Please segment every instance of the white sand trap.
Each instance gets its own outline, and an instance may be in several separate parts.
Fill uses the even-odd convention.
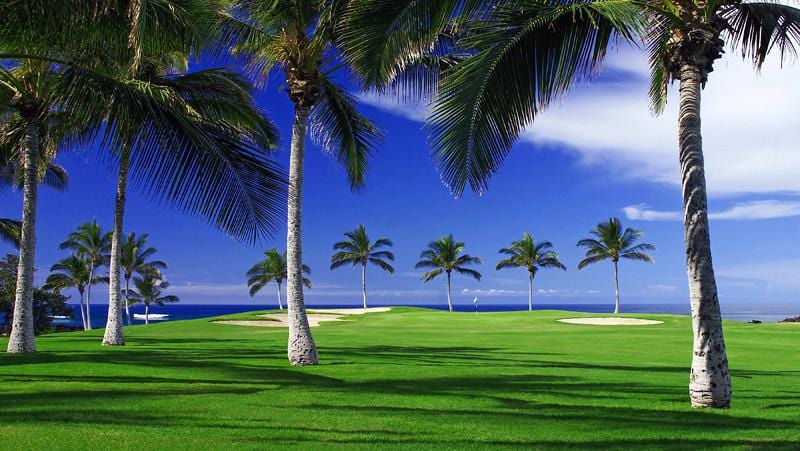
[[[341,321],[344,316],[351,315],[360,315],[372,312],[386,312],[392,310],[387,307],[378,307],[365,309],[361,308],[353,309],[320,309],[308,310],[308,312],[317,312],[315,313],[307,313],[308,322],[311,327],[319,326],[320,322],[327,321]],[[265,327],[288,327],[288,314],[283,313],[277,314],[266,314],[261,316],[270,320],[226,320],[214,321],[217,323],[246,326]]]
[[[635,318],[606,317],[594,318],[574,318],[560,319],[556,321],[565,323],[587,325],[602,325],[619,326],[642,325],[651,325],[662,324],[663,321],[641,319]]]

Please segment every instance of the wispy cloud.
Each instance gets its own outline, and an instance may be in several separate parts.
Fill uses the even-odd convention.
[[[527,296],[528,292],[527,291],[517,290],[493,289],[468,289],[466,288],[461,290],[461,294],[466,295],[473,296],[499,297],[522,296]]]
[[[765,200],[737,203],[725,210],[709,213],[709,219],[714,220],[759,220],[800,216],[800,201]],[[622,209],[628,219],[648,221],[662,221],[679,220],[683,217],[681,211],[663,211],[651,209],[645,204],[628,205]]]
[[[748,282],[763,286],[767,291],[774,292],[788,293],[795,297],[800,290],[800,279],[798,275],[800,271],[800,259],[786,259],[745,264],[718,268],[716,272],[720,279],[720,285],[724,286],[741,287]]]

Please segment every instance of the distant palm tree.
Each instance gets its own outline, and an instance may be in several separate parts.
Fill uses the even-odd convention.
[[[92,282],[95,278],[97,268],[107,264],[111,245],[111,232],[104,232],[95,219],[91,222],[83,223],[78,225],[76,231],[70,233],[65,241],[61,243],[60,248],[63,250],[71,250],[77,255],[86,259],[89,269],[87,277],[86,308],[86,315],[87,329],[92,329],[91,320],[91,290]]]
[[[136,291],[131,290],[129,294],[129,299],[134,303],[142,303],[145,307],[145,324],[149,325],[149,311],[150,305],[164,306],[167,303],[176,303],[180,301],[179,297],[172,295],[168,295],[162,296],[164,290],[169,288],[170,284],[166,280],[162,280],[159,275],[151,274],[147,274],[142,277],[138,277],[134,278],[134,284]]]
[[[50,271],[52,272],[47,278],[43,288],[53,290],[61,290],[71,288],[77,289],[79,296],[79,304],[82,322],[84,330],[88,330],[85,309],[85,293],[86,289],[89,284],[89,264],[86,258],[76,255],[72,255],[51,266]],[[96,277],[94,281],[100,281]]]
[[[145,234],[138,236],[134,233],[129,233],[123,239],[121,247],[120,264],[125,282],[124,295],[125,309],[128,325],[132,324],[129,305],[128,293],[130,289],[130,281],[134,274],[146,275],[147,274],[158,274],[160,270],[167,268],[167,264],[159,260],[149,260],[157,251],[156,247],[147,246],[146,242],[149,235]]]
[[[498,262],[496,266],[496,270],[508,268],[524,268],[528,271],[529,279],[529,311],[532,311],[533,282],[535,275],[539,268],[555,268],[566,270],[566,268],[560,260],[557,253],[552,250],[552,243],[548,241],[536,243],[531,235],[525,231],[522,240],[517,241],[513,241],[509,248],[502,248],[499,252],[509,257]]]
[[[615,287],[615,307],[614,314],[619,314],[619,298],[618,263],[620,259],[626,259],[643,261],[654,264],[654,259],[642,251],[655,250],[655,246],[646,243],[634,244],[637,240],[643,236],[643,232],[628,228],[622,229],[619,218],[611,218],[606,222],[599,223],[590,233],[597,238],[593,238],[580,240],[576,245],[586,248],[586,256],[578,265],[578,270],[582,269],[588,265],[609,259],[613,262]]]
[[[394,268],[384,260],[394,261],[394,253],[384,250],[376,250],[385,247],[389,247],[393,246],[392,241],[386,238],[379,238],[372,244],[366,234],[365,225],[359,225],[357,229],[344,233],[348,240],[335,243],[332,249],[340,251],[332,256],[330,269],[333,270],[349,263],[355,266],[361,264],[362,292],[363,308],[367,309],[366,280],[366,269],[367,263],[371,263],[379,267],[390,274],[394,274]]]
[[[252,297],[271,281],[275,281],[277,288],[277,297],[279,309],[283,310],[282,299],[281,286],[287,275],[287,266],[286,253],[281,254],[277,249],[273,248],[264,253],[265,258],[251,267],[247,274],[248,280],[249,294]],[[303,264],[302,269],[303,274],[310,275],[310,266]],[[303,277],[303,283],[307,288],[311,288],[312,284],[310,279]]]
[[[469,276],[477,280],[481,280],[481,274],[477,271],[469,268],[465,268],[466,265],[482,264],[481,260],[477,257],[473,257],[467,254],[462,254],[465,246],[463,242],[456,242],[453,238],[453,234],[442,237],[438,240],[428,244],[428,249],[424,251],[420,254],[420,260],[415,266],[415,268],[433,268],[421,277],[424,284],[445,272],[447,276],[447,298],[449,311],[453,312],[453,307],[451,297],[451,272],[454,271],[461,274]]]

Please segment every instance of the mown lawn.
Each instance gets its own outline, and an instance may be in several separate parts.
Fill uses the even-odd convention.
[[[472,314],[404,308],[323,325],[313,330],[320,350],[321,366],[310,368],[290,368],[285,357],[286,330],[216,324],[204,319],[127,328],[128,346],[110,349],[100,347],[101,331],[40,336],[36,355],[0,355],[0,445],[4,449],[209,449],[228,449],[294,446],[313,448],[346,446],[428,448],[474,448],[488,446],[539,448],[691,448],[730,447],[800,448],[800,325],[725,323],[734,385],[734,406],[726,411],[691,410],[687,400],[688,368],[692,352],[689,318],[669,315],[634,315],[666,321],[663,325],[618,327],[567,325],[554,320],[579,314],[552,311]]]

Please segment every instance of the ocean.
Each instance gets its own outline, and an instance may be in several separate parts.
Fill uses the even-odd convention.
[[[776,322],[789,317],[800,315],[800,304],[759,304],[731,303],[722,305],[723,319],[747,322],[754,320],[765,322]],[[164,307],[151,307],[150,314],[168,314],[168,321],[193,319],[274,308],[272,305],[259,304],[229,305],[171,304]],[[667,304],[625,304],[621,306],[622,313],[660,313],[684,315],[690,315],[688,304],[671,303]],[[562,310],[579,312],[612,314],[613,304],[542,304],[534,305],[538,310]],[[478,301],[478,312],[518,311],[527,309],[527,304],[496,304]],[[92,325],[97,328],[104,327],[107,315],[107,305],[99,304],[91,307]],[[75,305],[75,319],[63,320],[56,320],[54,324],[75,327],[81,326],[77,305]],[[336,308],[359,307],[359,305],[328,304],[322,305],[308,303],[307,308]],[[475,305],[471,304],[457,304],[453,307],[458,311],[475,312]],[[436,309],[446,309],[447,305],[414,305],[412,306]],[[143,307],[138,305],[131,308],[132,313],[144,314]],[[134,320],[135,324],[143,323],[143,320]],[[372,306],[382,306],[380,303]]]

